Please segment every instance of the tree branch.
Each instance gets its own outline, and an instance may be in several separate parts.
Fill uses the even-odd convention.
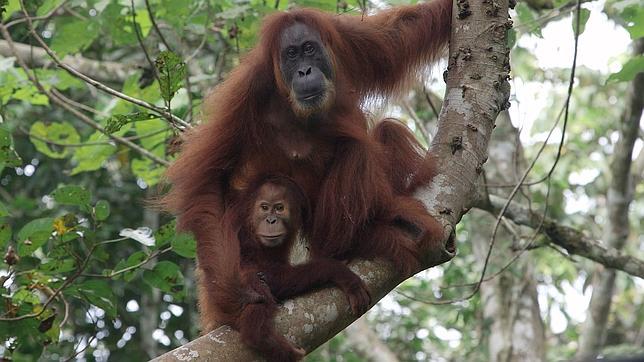
[[[26,64],[13,48],[13,41],[8,31],[4,25],[0,23],[0,33],[4,39],[8,42],[10,48],[20,66],[24,71],[28,78],[40,92],[48,97],[53,103],[57,104],[78,118],[82,122],[100,132],[116,142],[124,145],[157,163],[166,166],[169,164],[166,160],[159,157],[142,147],[123,137],[108,133],[102,126],[68,103],[66,98],[61,95],[57,95],[47,90],[30,71]]]
[[[275,326],[277,331],[307,351],[311,351],[339,332],[351,323],[356,318],[350,314],[349,306],[343,293],[338,288],[327,288],[284,302],[275,318]],[[259,356],[244,346],[240,339],[239,334],[225,326],[217,329],[153,360],[155,362],[186,361],[229,361],[233,360],[244,361],[258,360]],[[402,280],[387,263],[377,262],[359,261],[351,265],[351,269],[362,278],[365,282],[372,296],[372,303],[375,303],[383,297]]]
[[[31,19],[24,5],[23,0],[19,0],[31,34],[36,41],[45,51],[52,60],[60,67],[65,70],[71,75],[78,78],[104,92],[161,115],[169,121],[174,126],[179,129],[190,128],[189,124],[177,116],[165,109],[161,108],[142,100],[130,96],[116,90],[80,72],[74,68],[62,62],[60,58],[56,54],[44,41],[37,32]]]
[[[644,278],[644,261],[628,255],[614,248],[607,247],[600,241],[584,235],[583,233],[573,228],[561,225],[552,219],[546,218],[540,231],[549,238],[550,242],[566,249],[568,253],[581,256],[601,264],[609,268],[620,270],[637,277]],[[538,228],[541,222],[541,215],[534,214],[526,207],[511,203],[503,215],[517,224],[534,228]],[[476,207],[497,215],[508,201],[498,196],[490,195],[489,202],[480,202]]]
[[[79,55],[72,56],[70,55],[61,60],[62,62],[77,70],[81,73],[85,74],[92,78],[102,82],[111,83],[117,82],[121,83],[125,81],[132,70],[136,69],[136,65],[109,61],[101,61],[85,58]],[[21,43],[14,42],[16,54],[22,58],[29,67],[46,67],[55,64],[49,57],[44,49],[39,47]],[[0,40],[0,54],[4,57],[10,57],[14,56],[9,43],[4,40]]]

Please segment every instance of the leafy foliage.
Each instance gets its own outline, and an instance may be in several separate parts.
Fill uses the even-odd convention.
[[[155,62],[156,69],[159,75],[159,85],[163,99],[169,102],[173,97],[176,91],[179,90],[186,75],[186,65],[179,56],[169,51],[164,51],[160,53]]]
[[[137,112],[126,115],[117,114],[110,117],[106,122],[105,131],[108,133],[114,133],[120,130],[124,125],[140,121],[157,118],[158,117],[153,114],[145,112]]]
[[[644,72],[644,56],[638,56],[630,59],[625,63],[620,71],[616,73],[610,75],[607,82],[611,82],[615,81],[620,82],[629,81],[633,80],[638,73]]]
[[[6,11],[6,8],[8,4],[8,0],[0,0],[0,17],[1,19]]]
[[[64,122],[58,123],[58,122],[47,125],[42,122],[36,122],[31,126],[30,133],[30,137],[32,142],[38,151],[52,158],[67,158],[71,153],[71,149],[64,147],[68,145],[80,144],[80,136],[74,127],[69,123]]]
[[[0,126],[0,171],[5,167],[16,167],[21,165],[22,161],[17,153],[13,147],[12,137],[9,131]]]

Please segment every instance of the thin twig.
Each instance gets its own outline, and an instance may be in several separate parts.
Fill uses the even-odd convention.
[[[68,362],[74,360],[77,356],[85,351],[96,337],[96,334],[92,334],[91,336],[87,338],[87,341],[85,345],[82,349],[78,350],[77,349],[79,345],[80,347],[80,343],[82,340],[78,343],[77,347],[74,347],[74,349],[75,353],[69,357],[64,360],[64,362]]]
[[[538,184],[550,179],[556,168],[561,157],[564,142],[566,133],[569,115],[569,107],[571,99],[575,76],[578,51],[579,28],[580,24],[580,14],[581,0],[577,0],[577,6],[575,11],[577,16],[576,23],[576,27],[574,37],[574,47],[573,62],[572,64],[566,100],[563,109],[564,118],[562,128],[561,136],[555,160],[552,165],[549,171],[545,176],[538,180],[521,184],[521,186],[530,186]],[[494,188],[512,187],[508,185],[486,185],[486,187],[496,187]],[[554,128],[550,130],[548,137],[552,134]],[[560,114],[555,125],[558,124],[561,113]]]
[[[64,316],[59,325],[59,328],[61,328],[65,325],[69,318],[70,312],[70,305],[69,303],[64,296],[65,295],[61,293],[59,297],[63,303],[64,307]]]
[[[144,43],[140,30],[136,21],[136,11],[134,3],[134,0],[131,0],[132,21],[132,25],[134,29],[135,34],[140,47],[141,48],[148,63],[157,81],[160,83],[160,80],[157,72],[155,63],[150,56]]]
[[[437,108],[435,107],[427,90],[426,87],[423,86],[423,92],[426,100],[432,111],[437,119],[438,119],[439,115]]]
[[[105,245],[114,243],[130,239],[129,237],[120,237],[122,238],[118,238],[102,241],[95,244],[98,246]]]
[[[16,50],[12,39],[9,33],[4,26],[0,23],[0,32],[4,38],[8,43],[11,50],[18,63],[25,72],[30,81],[36,86],[38,90],[49,98],[52,102],[57,104],[77,117],[81,121],[91,127],[106,135],[113,140],[126,146],[157,163],[165,166],[169,166],[169,162],[157,156],[149,151],[122,137],[106,132],[103,127],[65,101],[63,97],[59,97],[45,89],[39,81],[34,76],[22,58],[18,54]]]
[[[78,148],[90,146],[98,146],[113,145],[112,141],[88,141],[84,143],[63,143],[54,141],[37,135],[31,134],[28,130],[23,127],[19,127],[18,130],[22,133],[28,136],[51,145],[62,147],[74,147]],[[154,136],[172,130],[169,128],[166,128],[158,130],[149,132],[143,135],[138,136],[134,136],[124,137],[123,138],[130,141],[139,140]]]
[[[529,239],[506,264],[493,274],[483,279],[483,282],[487,282],[494,279],[498,276],[504,272],[526,251],[532,249],[532,248],[537,237],[541,232],[542,227],[545,221],[547,215],[549,204],[546,202],[538,224],[533,230],[533,234]],[[467,283],[465,284],[454,284],[440,287],[441,289],[445,289],[467,287],[472,287],[476,285],[476,283]],[[547,201],[550,194],[551,186],[550,182],[547,183],[546,199]]]
[[[49,19],[60,9],[64,6],[65,6],[68,0],[64,0],[57,6],[48,13],[42,16],[32,17],[31,18],[32,21],[48,20]],[[4,25],[8,29],[12,27],[13,26],[23,23],[27,21],[27,17],[23,17],[9,22]]]
[[[171,250],[172,248],[171,246],[164,249],[155,251],[149,255],[142,261],[136,264],[117,271],[113,271],[109,274],[105,275],[101,274],[82,274],[86,277],[91,277],[104,278],[111,279],[117,276],[135,269],[137,269],[146,264],[157,257]]]
[[[59,294],[79,277],[80,277],[83,271],[86,267],[96,246],[93,246],[90,250],[83,263],[76,271],[76,272],[66,279],[60,287],[53,291],[53,292],[42,306],[39,312],[32,313],[26,314],[16,317],[0,317],[0,321],[18,321],[31,318],[36,318],[46,311],[47,308]]]
[[[53,87],[51,90],[53,94],[60,98],[65,98],[65,101],[71,105],[75,107],[83,110],[90,113],[95,114],[99,116],[107,118],[111,116],[110,115],[104,111],[100,111],[94,108],[84,104],[76,101],[67,97],[62,93]]]
[[[149,0],[145,0],[146,9],[147,9],[153,27],[168,51],[171,51],[171,48],[162,33],[157,23],[149,2]]]
[[[30,17],[24,5],[24,0],[19,0],[23,12],[27,18],[29,30],[33,37],[57,65],[68,72],[71,75],[78,78],[95,87],[113,96],[120,98],[138,106],[145,108],[161,115],[177,128],[181,130],[191,127],[189,123],[164,109],[153,105],[147,102],[130,96],[116,90],[80,72],[63,62],[38,34],[34,27]]]
[[[572,11],[576,9],[576,4],[577,2],[573,0],[556,8],[552,9],[547,12],[542,16],[535,19],[527,22],[523,22],[515,27],[515,30],[520,33],[523,29],[528,30],[534,25],[538,25],[542,27],[549,21],[562,17]],[[593,0],[582,0],[581,3],[585,3]]]
[[[430,135],[428,131],[416,113],[407,100],[402,100],[401,103],[403,107],[413,121],[415,125],[418,129],[422,136],[425,143],[429,146],[430,140]]]
[[[132,20],[132,25],[134,29],[138,43],[143,52],[146,59],[152,71],[152,72],[160,87],[161,83],[161,80],[155,63],[150,56],[144,43],[142,35],[136,21],[136,11],[134,3],[134,0],[131,0]],[[163,99],[167,110],[171,113],[170,100]]]
[[[194,51],[186,58],[185,62],[188,63],[201,51],[206,43],[207,35],[207,33],[205,33],[202,38],[200,43]]]
[[[87,20],[87,17],[79,13],[71,8],[67,5],[64,6],[65,11],[72,15],[72,16],[84,21]]]

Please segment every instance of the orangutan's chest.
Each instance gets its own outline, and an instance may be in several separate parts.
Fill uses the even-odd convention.
[[[287,159],[295,161],[303,161],[310,160],[315,149],[319,144],[305,135],[296,132],[289,137],[279,136],[277,140],[277,144],[283,154]]]

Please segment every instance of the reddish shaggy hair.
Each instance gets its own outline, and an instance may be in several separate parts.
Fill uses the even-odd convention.
[[[268,173],[288,175],[297,183],[311,202],[314,220],[308,233],[313,258],[385,257],[392,261],[403,274],[416,270],[422,250],[436,242],[435,237],[442,237],[442,230],[421,204],[409,197],[416,187],[429,181],[433,169],[428,157],[421,155],[413,138],[403,127],[387,122],[370,133],[367,120],[361,109],[363,98],[376,94],[388,95],[396,91],[423,66],[440,54],[450,35],[452,0],[435,0],[429,3],[394,8],[369,17],[336,15],[305,9],[273,14],[266,19],[260,41],[205,102],[206,122],[186,134],[182,152],[165,174],[173,187],[163,200],[165,208],[178,216],[178,228],[193,232],[197,240],[201,313],[204,328],[208,330],[225,320],[226,311],[218,310],[216,301],[224,299],[234,302],[239,296],[234,293],[224,295],[219,291],[239,281],[233,266],[239,264],[239,242],[224,222],[224,214],[249,187],[249,183],[259,175]],[[281,80],[278,51],[281,33],[294,23],[301,23],[318,32],[334,68],[335,98],[329,110],[320,115],[317,128],[303,129],[289,102],[287,85]],[[302,157],[293,157],[287,150],[304,150]]]

